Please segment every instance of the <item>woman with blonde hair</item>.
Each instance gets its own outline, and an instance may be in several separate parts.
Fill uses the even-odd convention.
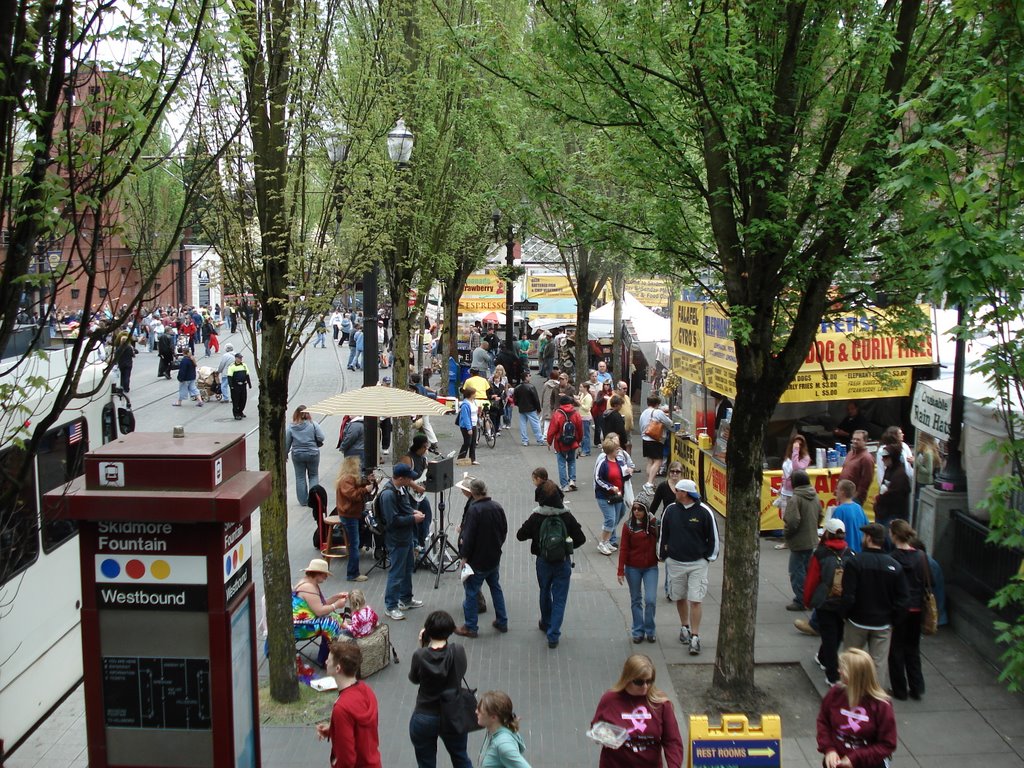
[[[817,737],[818,751],[824,754],[823,768],[880,768],[887,766],[897,744],[896,724],[891,702],[877,680],[874,661],[868,653],[860,649],[848,649],[841,654],[839,660],[840,683],[832,686],[822,701],[817,720]]]
[[[522,737],[519,732],[519,718],[515,715],[511,700],[507,693],[500,691],[488,691],[481,696],[477,708],[477,723],[486,730],[478,762],[479,768],[531,768],[523,756],[526,748]]]
[[[663,765],[662,754],[667,768],[681,768],[684,757],[683,743],[672,705],[665,693],[655,686],[656,673],[652,660],[644,654],[632,654],[625,662],[619,680],[602,696],[591,723],[603,722],[627,728],[629,732],[627,740],[617,749],[602,747],[599,768],[659,768]]]
[[[336,481],[336,509],[345,532],[348,552],[347,565],[347,581],[365,582],[368,578],[360,573],[359,557],[360,547],[360,534],[359,529],[366,501],[373,494],[374,479],[362,476],[360,456],[349,456],[342,461]]]

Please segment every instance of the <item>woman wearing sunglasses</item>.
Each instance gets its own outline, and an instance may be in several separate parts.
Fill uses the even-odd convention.
[[[684,748],[673,708],[666,694],[655,686],[655,668],[650,658],[642,654],[635,654],[627,658],[619,679],[602,697],[591,723],[603,722],[626,728],[629,733],[627,740],[618,749],[602,746],[599,768],[659,768],[665,764],[670,768],[681,768],[684,757]]]

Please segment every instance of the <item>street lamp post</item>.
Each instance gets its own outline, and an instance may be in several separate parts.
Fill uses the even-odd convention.
[[[373,261],[363,277],[364,351],[364,386],[377,386],[379,378],[379,354],[377,334],[378,290],[378,263]],[[403,119],[399,118],[395,126],[387,135],[387,149],[389,158],[400,171],[408,167],[411,157],[415,137],[407,128]],[[378,418],[369,417],[364,420],[364,452],[367,467],[376,467],[378,460]]]
[[[513,289],[514,283],[511,273],[514,266],[514,226],[509,222],[505,244],[506,250],[506,264],[508,271],[506,282],[506,313],[505,341],[509,351],[514,350]],[[491,216],[494,228],[495,242],[500,242],[501,234],[499,226],[502,214],[496,209]]]

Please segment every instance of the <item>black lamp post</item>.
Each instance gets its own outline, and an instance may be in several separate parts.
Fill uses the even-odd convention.
[[[378,296],[378,264],[374,260],[363,277],[364,353],[364,367],[363,386],[377,386],[379,379],[379,355],[377,331]],[[408,167],[411,157],[415,137],[407,128],[403,119],[399,118],[395,126],[387,135],[387,149],[389,158],[400,171]],[[364,427],[364,453],[367,467],[376,467],[378,462],[378,420],[374,417],[366,417]]]
[[[514,228],[510,222],[507,231],[507,237],[505,242],[506,250],[506,264],[508,271],[506,282],[506,305],[505,312],[506,318],[505,341],[509,350],[514,350],[513,305],[513,283],[511,272],[514,265]],[[495,242],[501,242],[501,232],[499,226],[502,214],[496,209],[492,215],[492,219],[494,230]]]
[[[963,470],[960,446],[964,413],[964,402],[965,350],[966,344],[962,336],[958,335],[955,346],[954,367],[954,380],[948,444],[948,452],[944,468],[936,475],[935,486],[940,490],[952,492],[962,492],[966,490],[966,476]],[[958,315],[957,324],[958,328],[964,328],[965,311],[962,303],[957,307]]]

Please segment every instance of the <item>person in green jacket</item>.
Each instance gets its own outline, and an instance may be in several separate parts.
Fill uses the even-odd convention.
[[[478,762],[479,768],[531,768],[523,756],[525,744],[519,732],[519,721],[514,712],[510,697],[503,691],[488,691],[481,696],[477,708],[478,724],[484,728],[486,732]]]

